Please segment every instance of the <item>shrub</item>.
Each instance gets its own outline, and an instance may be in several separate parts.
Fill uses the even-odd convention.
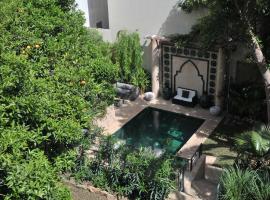
[[[229,110],[230,113],[241,116],[242,117],[248,117],[256,119],[261,119],[261,120],[265,119],[263,118],[265,114],[265,106],[264,102],[265,98],[265,94],[264,87],[261,85],[256,84],[246,82],[248,83],[239,84],[241,85],[237,84],[232,85],[230,89]]]
[[[252,171],[248,169],[241,170],[241,169],[237,167],[238,168],[232,168],[226,169],[223,173],[221,177],[221,191],[220,198],[224,200],[232,200],[230,199],[239,200],[245,199],[256,200],[262,200],[269,199],[270,197],[270,186],[269,182],[270,178],[269,173],[267,173],[267,171],[262,172]]]
[[[123,82],[133,84],[139,87],[143,90],[149,85],[149,79],[142,65],[143,61],[142,54],[143,56],[142,48],[140,44],[140,39],[138,33],[134,32],[135,33],[129,33],[126,31],[121,31],[118,33],[117,42],[113,45],[112,61],[117,64],[119,68],[119,72],[120,80]]]
[[[161,200],[166,198],[171,190],[175,187],[175,181],[173,164],[174,160],[166,156],[157,159],[151,149],[144,148],[135,150],[130,149],[124,146],[118,146],[114,138],[110,137],[102,141],[96,158],[79,170],[78,169],[74,175],[82,181],[84,180],[91,181],[94,186],[99,187],[114,193],[119,196],[124,196],[130,199]]]
[[[0,136],[0,194],[5,195],[6,199],[70,199],[69,195],[61,185],[56,173],[63,173],[73,170],[81,156],[81,149],[89,147],[93,128],[92,121],[94,117],[103,113],[107,105],[111,104],[114,98],[113,83],[118,73],[117,69],[110,60],[109,45],[102,41],[102,37],[94,31],[90,31],[84,27],[84,19],[82,13],[74,9],[74,0],[63,1],[59,0],[2,0],[0,4],[0,85],[0,125],[1,129]],[[89,134],[84,134],[83,129],[89,129]]]
[[[51,164],[43,153],[42,151],[33,148],[41,142],[39,135],[29,131],[24,127],[14,127],[11,129],[6,129],[1,132],[0,139],[0,163],[2,186],[0,183],[0,190],[6,199],[52,199],[56,196],[60,199],[71,199],[70,195],[66,188],[62,186]],[[30,150],[32,148],[35,150]]]
[[[235,139],[236,149],[238,153],[237,159],[236,162],[243,168],[261,169],[265,168],[270,167],[270,129],[268,125],[260,125],[253,130],[254,131],[245,132],[241,134]]]

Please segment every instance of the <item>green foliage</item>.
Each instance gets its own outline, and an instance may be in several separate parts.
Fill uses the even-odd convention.
[[[243,133],[235,139],[236,149],[238,153],[237,163],[238,163],[244,168],[248,167],[254,169],[262,169],[266,168],[270,169],[270,139],[269,141],[270,135],[270,129],[268,125],[262,125],[257,128],[255,128],[255,130]]]
[[[57,174],[72,171],[84,153],[84,149],[89,147],[94,129],[92,122],[94,117],[103,113],[107,105],[111,104],[114,98],[114,91],[112,83],[117,79],[118,69],[110,60],[109,46],[96,31],[89,31],[83,26],[84,20],[82,13],[74,9],[74,0],[65,1],[57,0],[2,0],[0,4],[0,109],[0,185],[0,193],[7,199],[70,199],[69,194],[61,184]],[[88,134],[83,133],[83,129],[89,130]]]
[[[67,199],[71,199],[70,193],[59,183],[55,172],[47,159],[41,151],[35,150],[27,153],[26,158],[21,160],[19,159],[14,161],[13,159],[9,160],[4,159],[2,165],[6,166],[7,175],[6,180],[6,185],[10,190],[5,198],[6,199],[55,199],[55,197],[65,200]],[[6,162],[11,162],[11,166],[9,163]]]
[[[136,86],[137,86],[142,90],[140,91],[145,91],[148,86],[149,86],[150,80],[150,75],[142,68],[138,68],[136,73],[131,77],[131,83]]]
[[[174,189],[175,183],[175,177],[173,164],[174,160],[166,156],[161,158],[156,158],[151,149],[142,148],[142,149],[132,150],[124,146],[119,146],[119,143],[112,137],[104,139],[96,156],[96,158],[89,163],[85,165],[73,175],[80,180],[89,180],[93,185],[115,193],[119,196],[124,196],[130,199],[161,200],[166,198],[171,190]]]
[[[235,114],[241,116],[247,116],[255,119],[262,118],[262,113],[264,113],[265,106],[264,104],[265,94],[264,87],[261,85],[256,84],[252,83],[245,83],[241,84],[237,84],[231,85],[230,89],[229,110],[230,113]]]
[[[118,69],[116,65],[112,65],[108,59],[95,59],[91,64],[91,74],[93,74],[97,82],[101,83],[103,82],[111,84],[117,81],[118,77]]]
[[[207,48],[215,47],[216,45],[231,49],[239,43],[244,43],[250,46],[252,42],[250,40],[255,39],[260,42],[265,57],[268,61],[270,57],[269,44],[269,36],[270,30],[268,25],[270,17],[270,2],[266,0],[259,0],[257,1],[249,0],[185,0],[179,3],[179,5],[184,11],[190,12],[196,9],[207,8],[208,10],[207,14],[199,20],[197,24],[194,26],[188,39],[192,38],[201,46]],[[249,34],[253,31],[253,35]]]
[[[226,169],[223,173],[221,177],[221,190],[220,199],[225,200],[240,200],[244,199],[257,200],[262,200],[269,199],[270,197],[270,186],[269,182],[270,178],[269,173],[265,172],[259,172],[248,170],[242,170],[237,167],[236,168],[232,168]]]
[[[65,11],[69,11],[70,9],[74,8],[75,0],[58,0],[56,1],[59,6]]]
[[[113,45],[112,60],[115,64],[116,63],[119,68],[119,70],[120,78],[122,82],[134,84],[134,85],[140,87],[143,91],[149,84],[149,80],[145,71],[142,66],[143,58],[142,60],[143,51],[142,53],[142,48],[140,44],[140,39],[138,33],[134,32],[135,33],[129,33],[126,31],[120,31],[118,34],[117,42]]]

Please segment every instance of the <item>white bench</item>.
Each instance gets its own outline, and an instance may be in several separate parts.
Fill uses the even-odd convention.
[[[194,107],[197,103],[197,91],[189,89],[178,87],[177,90],[177,95],[173,97],[172,102],[172,103],[177,104],[183,105],[186,106]]]

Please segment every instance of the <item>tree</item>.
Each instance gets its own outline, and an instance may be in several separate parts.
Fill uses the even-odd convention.
[[[0,198],[11,199],[71,199],[70,195],[62,186],[58,174],[73,167],[80,149],[89,147],[91,140],[90,135],[94,129],[92,119],[104,111],[107,105],[112,103],[114,96],[114,90],[113,85],[118,73],[117,67],[111,63],[108,51],[109,47],[96,32],[89,31],[84,25],[84,19],[82,13],[74,9],[73,0],[66,1],[58,0],[0,0],[0,7],[0,131]]]
[[[250,0],[185,0],[180,3],[180,5],[185,11],[190,12],[194,9],[202,8],[203,7],[209,10],[207,15],[199,20],[198,24],[194,26],[189,39],[197,37],[197,41],[202,41],[205,46],[209,47],[215,45],[223,47],[227,47],[233,44],[244,43],[249,48],[252,55],[253,62],[256,63],[264,80],[265,84],[266,99],[267,103],[268,122],[270,122],[270,73],[269,69],[270,53],[269,47],[270,41],[270,28],[268,24],[270,19],[270,2],[267,0],[256,0],[258,1]]]

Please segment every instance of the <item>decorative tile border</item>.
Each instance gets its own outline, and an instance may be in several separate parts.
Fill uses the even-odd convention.
[[[161,82],[162,88],[166,87],[173,88],[172,81],[172,77],[175,77],[174,76],[171,71],[172,69],[172,57],[175,56],[189,59],[190,60],[200,60],[207,61],[208,63],[208,70],[206,90],[207,94],[209,94],[214,100],[214,96],[216,88],[216,75],[217,71],[218,53],[213,51],[203,51],[199,49],[183,47],[178,48],[176,47],[172,44],[165,43],[164,45],[162,42],[161,47],[162,51],[161,56],[162,54],[161,63],[161,68],[160,72],[161,76]]]

